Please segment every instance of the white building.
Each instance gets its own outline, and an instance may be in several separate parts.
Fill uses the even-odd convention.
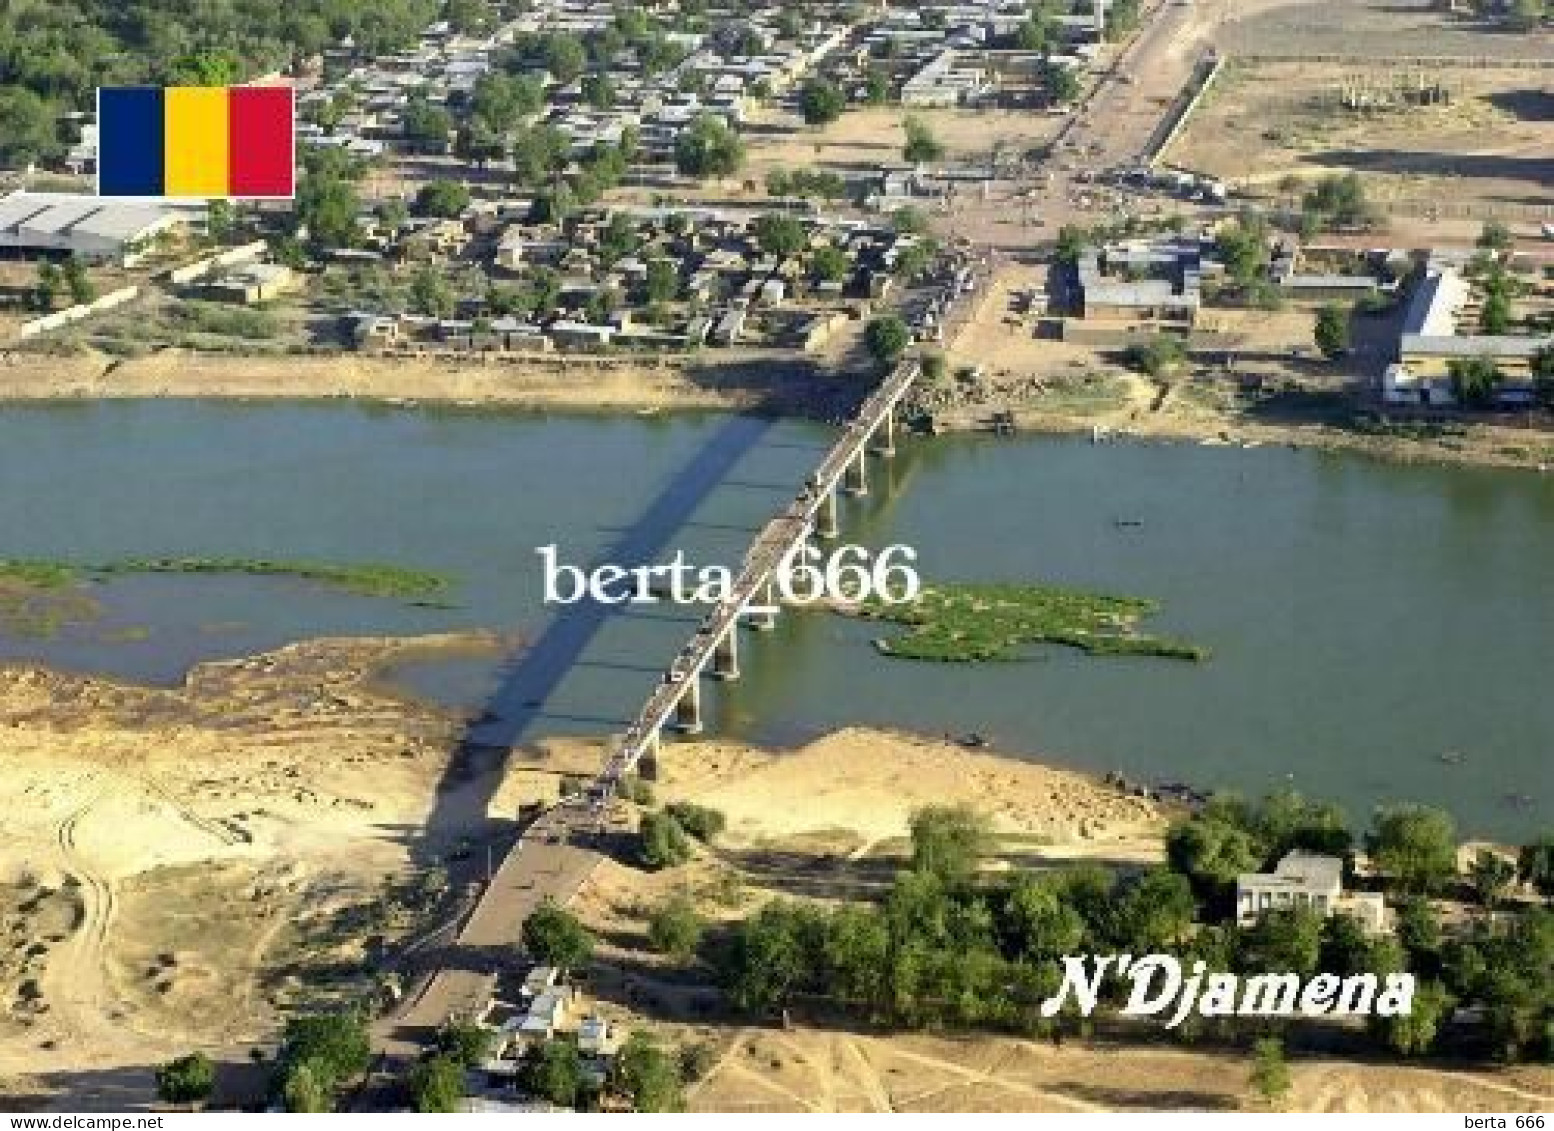
[[[74,256],[90,262],[116,262],[129,267],[143,255],[146,246],[154,237],[189,220],[189,211],[151,202],[122,202],[89,195],[17,192],[0,199],[0,254]]]
[[[1266,911],[1279,908],[1308,907],[1325,917],[1338,912],[1354,916],[1368,933],[1378,933],[1386,928],[1384,898],[1378,893],[1344,892],[1342,887],[1343,861],[1337,857],[1292,851],[1279,860],[1272,874],[1258,873],[1241,874],[1237,878],[1237,921],[1244,926],[1252,924]]]

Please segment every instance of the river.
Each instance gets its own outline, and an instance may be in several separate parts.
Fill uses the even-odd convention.
[[[971,731],[1058,764],[1254,792],[1284,783],[1344,803],[1358,822],[1380,801],[1410,799],[1448,806],[1466,833],[1519,839],[1546,827],[1554,764],[1554,699],[1546,689],[1554,655],[1554,478],[1505,471],[1394,465],[1353,457],[1286,450],[963,437],[908,442],[893,464],[875,463],[872,494],[843,507],[845,540],[915,546],[925,578],[1051,582],[1159,599],[1164,611],[1146,625],[1212,648],[1209,662],[1094,657],[1038,646],[1021,662],[972,666],[921,664],[879,657],[869,641],[889,629],[812,612],[783,617],[776,634],[747,638],[741,682],[706,688],[713,729],[762,742],[792,743],[844,724],[879,724],[956,735]],[[130,576],[92,587],[103,615],[45,638],[0,635],[0,654],[167,685],[198,660],[239,655],[309,636],[495,629],[550,643],[532,691],[499,695],[496,705],[523,734],[611,731],[630,716],[695,617],[662,605],[548,633],[536,546],[555,542],[565,560],[585,564],[613,554],[659,561],[681,548],[693,562],[734,564],[750,535],[818,460],[829,431],[811,424],[704,415],[616,418],[320,406],[134,402],[0,410],[0,557],[251,556],[385,562],[446,572],[458,582],[449,607],[419,607],[271,577]],[[413,664],[395,675],[418,694],[483,708],[515,666],[465,658]]]

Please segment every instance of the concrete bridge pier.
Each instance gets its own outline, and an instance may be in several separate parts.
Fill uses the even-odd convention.
[[[844,486],[848,493],[855,496],[868,495],[867,474],[867,454],[866,445],[860,447],[855,458],[849,463],[844,475]]]
[[[885,458],[893,458],[897,453],[895,441],[895,408],[891,407],[883,416],[873,435],[876,453]]]
[[[684,690],[675,707],[675,727],[680,733],[692,735],[701,733],[703,726],[701,715],[699,686],[700,672],[689,675]]]
[[[644,780],[657,780],[660,768],[660,734],[656,729],[643,745],[642,752],[637,762],[637,775]]]
[[[715,646],[713,652],[711,673],[713,678],[726,681],[737,680],[740,676],[738,648],[737,622],[733,622]]]
[[[823,497],[817,516],[816,534],[823,539],[829,539],[836,538],[839,534],[839,528],[836,491],[833,487]]]
[[[749,613],[749,623],[754,630],[765,632],[775,629],[775,609],[777,605],[773,583],[769,579],[759,587],[752,602],[760,609]]]

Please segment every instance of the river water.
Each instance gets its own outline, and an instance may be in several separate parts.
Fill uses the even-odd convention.
[[[1208,663],[1096,657],[1040,646],[1019,662],[976,666],[920,664],[878,657],[869,640],[888,629],[814,613],[784,616],[776,634],[746,637],[742,681],[705,688],[713,728],[757,741],[791,743],[845,724],[875,724],[957,735],[971,731],[1058,764],[1253,792],[1283,783],[1345,803],[1357,820],[1383,799],[1445,804],[1467,833],[1520,838],[1546,827],[1554,776],[1554,477],[1487,470],[1398,466],[1352,457],[1282,450],[967,437],[908,443],[893,464],[874,463],[873,492],[843,508],[846,541],[915,546],[926,579],[1042,581],[1159,599],[1164,611],[1146,626],[1209,646]],[[734,564],[754,530],[817,462],[830,433],[815,425],[712,415],[619,418],[160,402],[0,410],[0,557],[229,556],[388,562],[449,573],[459,584],[446,609],[336,593],[297,580],[245,577],[125,577],[92,588],[103,615],[45,639],[0,635],[0,658],[26,658],[153,683],[176,683],[190,664],[318,635],[419,633],[481,627],[516,632],[533,646],[505,663],[467,658],[414,664],[396,676],[417,693],[495,712],[522,735],[615,730],[633,713],[696,616],[666,605],[598,618],[555,619],[543,605],[537,545],[556,543],[564,561],[664,561],[678,548],[698,564]]]

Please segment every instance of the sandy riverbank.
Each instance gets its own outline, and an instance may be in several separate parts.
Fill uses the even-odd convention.
[[[181,689],[155,690],[17,664],[0,669],[0,807],[7,815],[0,850],[0,921],[6,943],[0,963],[0,1096],[66,1094],[72,1107],[122,1106],[125,1097],[150,1098],[149,1065],[197,1047],[243,1060],[247,1043],[266,1040],[289,1002],[329,991],[313,977],[327,968],[350,969],[374,934],[389,940],[417,926],[411,906],[437,902],[425,870],[411,862],[412,843],[431,807],[459,721],[377,691],[372,676],[385,663],[429,652],[491,648],[492,640],[473,635],[393,640],[316,641],[237,661],[200,665]]]
[[[391,946],[428,925],[423,913],[436,905],[437,855],[422,841],[430,814],[438,812],[437,844],[446,851],[527,800],[557,796],[562,773],[588,773],[600,763],[597,741],[555,740],[482,773],[449,772],[460,718],[391,694],[378,683],[383,667],[424,652],[491,649],[502,643],[480,635],[398,640],[319,640],[240,660],[201,665],[175,690],[148,689],[26,665],[0,667],[0,807],[10,815],[0,847],[0,925],[8,943],[0,968],[0,1104],[120,1109],[150,1100],[152,1066],[196,1047],[233,1062],[269,1040],[288,1008],[363,988],[350,971],[375,935]],[[849,729],[787,754],[715,742],[676,745],[668,751],[662,797],[695,797],[730,814],[729,844],[753,847],[800,838],[874,856],[900,851],[910,810],[929,801],[964,800],[992,812],[1002,832],[1063,851],[1145,858],[1158,851],[1159,816],[1150,803],[1118,795],[1081,776],[900,734]]]
[[[818,375],[803,361],[780,367],[763,358],[746,358],[727,365],[681,359],[546,357],[523,361],[468,361],[340,355],[255,356],[198,354],[169,348],[143,357],[120,360],[92,352],[61,356],[12,352],[0,366],[0,402],[33,402],[102,399],[173,398],[284,400],[360,399],[369,401],[582,410],[745,409],[768,405],[792,409],[837,393],[837,381]]]

